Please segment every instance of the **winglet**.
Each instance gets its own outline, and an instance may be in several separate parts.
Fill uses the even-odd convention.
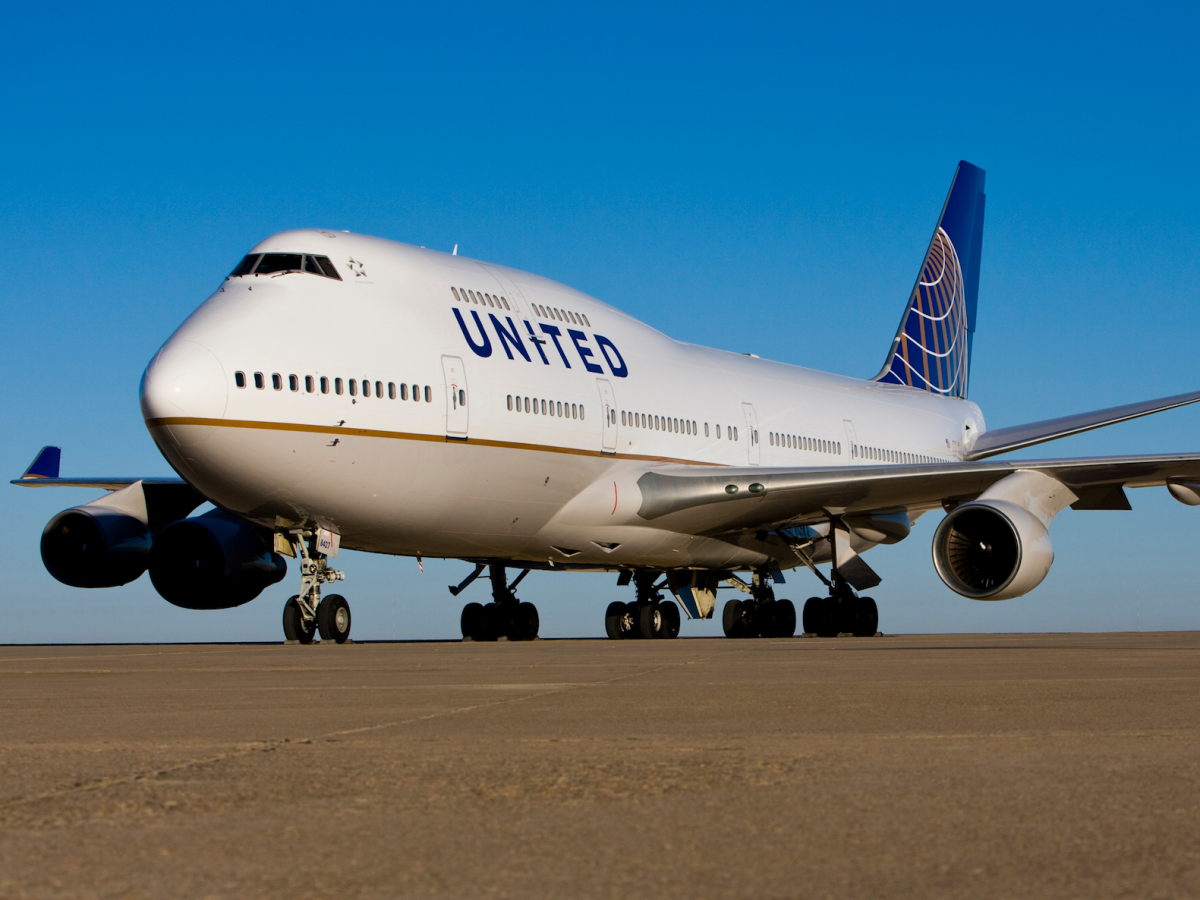
[[[61,448],[53,446],[44,446],[22,476],[21,481],[46,478],[58,478],[60,470]]]

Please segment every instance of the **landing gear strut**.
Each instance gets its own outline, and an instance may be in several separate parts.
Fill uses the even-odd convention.
[[[637,638],[658,639],[672,639],[678,636],[680,628],[680,616],[678,606],[673,601],[664,599],[661,590],[663,584],[655,584],[658,573],[646,570],[639,570],[633,576],[637,600],[631,603],[612,602],[606,610],[605,622],[606,634],[611,639],[633,639]],[[629,578],[624,574],[618,584],[628,584]]]
[[[526,568],[510,585],[507,581],[505,566],[492,564],[489,568],[489,576],[492,586],[493,602],[484,605],[476,602],[468,603],[463,609],[460,622],[463,638],[481,642],[495,641],[504,636],[510,641],[537,640],[540,623],[538,611],[532,603],[519,601],[513,591],[530,570]],[[477,565],[475,572],[456,588],[451,586],[451,592],[455,595],[478,577],[483,569],[483,565]]]
[[[723,610],[722,622],[725,636],[735,638],[768,637],[791,637],[795,634],[796,622],[796,612],[794,604],[788,599],[776,600],[768,575],[761,572],[754,572],[750,585],[736,577],[729,579],[736,587],[751,595],[749,600],[728,600]]]
[[[330,568],[325,555],[309,551],[308,541],[312,534],[303,533],[295,536],[294,544],[300,556],[301,592],[288,600],[283,610],[283,627],[286,640],[310,645],[319,630],[322,640],[342,644],[348,640],[351,626],[350,608],[344,597],[334,594],[321,598],[320,586],[325,583],[344,580],[344,572]]]

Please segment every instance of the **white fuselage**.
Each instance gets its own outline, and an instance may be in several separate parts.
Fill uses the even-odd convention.
[[[274,235],[253,251],[322,254],[337,262],[342,281],[306,273],[231,277],[183,323],[147,367],[142,390],[143,412],[152,435],[173,468],[218,505],[271,528],[328,527],[340,533],[343,546],[376,552],[594,566],[749,567],[765,563],[761,550],[727,539],[666,531],[640,519],[636,478],[648,465],[818,467],[961,460],[964,440],[983,431],[983,416],[973,403],[678,342],[596,299],[539,276],[394,242],[344,233],[304,230]]]

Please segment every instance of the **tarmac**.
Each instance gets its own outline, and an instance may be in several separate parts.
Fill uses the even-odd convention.
[[[526,643],[376,643],[341,645],[0,646],[0,897],[210,898],[407,897],[791,898],[1200,897],[1200,633],[1131,634],[965,635],[823,639],[627,641],[549,640]]]

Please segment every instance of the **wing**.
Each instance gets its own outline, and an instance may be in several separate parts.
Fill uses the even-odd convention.
[[[999,429],[988,430],[977,438],[967,456],[968,460],[978,460],[1091,430],[1191,404],[1200,401],[1200,392],[1190,392],[1161,399],[1139,402],[1116,407]]]
[[[822,468],[724,468],[717,471],[669,465],[648,470],[636,480],[641,493],[640,518],[682,533],[713,534],[737,530],[767,530],[849,514],[902,509],[920,511],[969,500],[1016,471],[1039,471],[1061,482],[1080,498],[1071,507],[1079,509],[1129,509],[1123,488],[1173,484],[1190,491],[1200,480],[1200,455],[1165,455],[1098,458],[973,462],[938,465],[901,465]]]
[[[47,446],[41,449],[31,464],[20,478],[10,481],[11,484],[29,487],[86,487],[115,491],[139,482],[145,485],[180,486],[193,490],[183,479],[164,477],[100,477],[60,478],[61,447]]]

